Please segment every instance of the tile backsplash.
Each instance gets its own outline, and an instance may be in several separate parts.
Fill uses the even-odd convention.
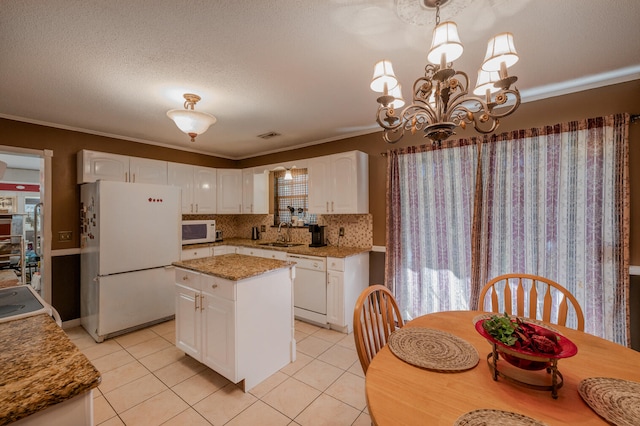
[[[346,215],[318,215],[318,224],[326,226],[325,235],[328,245],[337,246],[370,248],[373,243],[373,227],[371,214],[348,214]],[[265,226],[266,232],[260,234],[263,241],[275,241],[278,234],[278,228],[273,226],[274,218],[272,214],[237,215],[215,215],[183,215],[183,219],[216,219],[216,229],[223,231],[223,238],[251,238],[251,230],[253,226]],[[292,242],[307,244],[311,243],[311,236],[308,227],[292,227],[290,231]],[[339,228],[344,227],[344,237],[339,237]]]

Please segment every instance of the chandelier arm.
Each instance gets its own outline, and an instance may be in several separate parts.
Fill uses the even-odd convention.
[[[403,138],[404,134],[404,130],[396,128],[397,129],[388,129],[383,132],[383,139],[386,143],[393,144],[397,143],[399,141]]]
[[[395,109],[389,106],[380,105],[378,109],[376,117],[376,121],[380,126],[386,130],[392,129],[390,130],[396,129],[402,126],[402,120],[395,115]]]

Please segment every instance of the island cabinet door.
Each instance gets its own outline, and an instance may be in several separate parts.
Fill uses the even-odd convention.
[[[203,332],[202,357],[202,362],[223,376],[235,383],[242,379],[237,377],[236,336],[235,301],[215,296],[207,291],[203,291],[204,307],[202,321]]]
[[[175,285],[176,300],[176,307],[175,311],[176,327],[176,346],[195,359],[201,361],[201,335],[202,331],[201,324],[201,310],[202,299],[200,291],[178,284]]]
[[[327,322],[343,327],[345,325],[344,304],[344,278],[342,272],[332,271],[327,271]]]

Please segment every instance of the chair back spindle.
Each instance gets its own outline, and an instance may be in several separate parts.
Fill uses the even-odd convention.
[[[384,285],[373,285],[364,290],[359,296],[354,309],[354,337],[356,348],[363,370],[365,374],[372,359],[387,343],[392,332],[404,325],[398,306],[391,292]]]
[[[483,310],[485,306],[489,306],[492,312],[501,313],[507,312],[508,314],[535,319],[540,319],[545,322],[565,326],[569,318],[570,307],[572,308],[576,321],[578,330],[584,331],[584,315],[578,302],[568,290],[556,282],[541,276],[526,274],[506,274],[497,277],[488,282],[480,292],[479,303],[479,308]],[[542,311],[539,318],[538,307],[541,302]],[[513,303],[513,298],[514,290],[516,306],[514,310]],[[545,289],[539,293],[539,285]],[[488,305],[486,305],[487,293],[489,293]],[[555,313],[555,318],[552,318],[552,313]],[[541,294],[542,301],[538,300]],[[515,290],[511,288],[515,284]],[[528,300],[528,311],[526,309]]]

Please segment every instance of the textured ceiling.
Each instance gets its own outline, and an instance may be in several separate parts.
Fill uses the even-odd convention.
[[[417,0],[235,0],[223,1],[198,0],[2,0],[0,11],[0,117],[45,124],[238,159],[375,131],[376,94],[368,88],[375,62],[383,58],[391,60],[408,98],[408,89],[424,69],[435,15],[422,9]],[[441,9],[441,20],[455,19],[466,52],[453,66],[470,74],[473,84],[489,38],[498,32],[512,31],[521,60],[509,71],[519,77],[517,85],[525,101],[640,78],[640,0],[452,0]],[[166,116],[166,110],[182,107],[184,92],[198,93],[203,99],[195,108],[215,115],[219,121],[193,143]],[[276,131],[282,135],[265,141],[256,135]]]

